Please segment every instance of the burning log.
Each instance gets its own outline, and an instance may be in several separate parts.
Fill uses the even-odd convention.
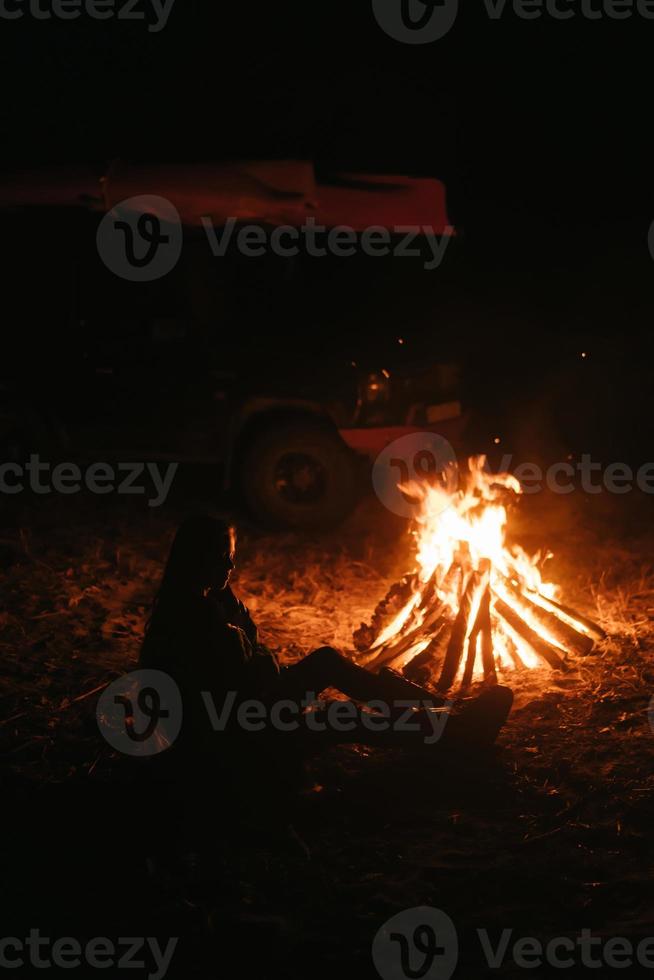
[[[444,618],[438,614],[443,608],[442,604],[436,607],[435,614],[418,627],[406,635],[402,634],[396,642],[382,647],[377,652],[373,651],[374,657],[362,661],[368,669],[376,670],[385,665],[389,664],[410,651],[413,646],[425,641],[429,642],[431,634],[441,626]]]
[[[437,687],[441,691],[446,691],[451,688],[457,673],[463,653],[466,641],[475,624],[470,625],[471,615],[477,616],[482,594],[487,584],[488,571],[472,571],[468,580],[453,627],[443,666]]]
[[[507,644],[507,651],[513,663],[515,669],[520,672],[527,670],[527,666],[520,656],[514,639],[507,632],[506,636]],[[498,624],[501,623],[499,617],[495,617]]]
[[[376,638],[381,635],[384,630],[400,613],[412,596],[416,594],[418,586],[418,574],[414,573],[406,576],[392,586],[384,598],[377,604],[369,624],[363,623],[354,633],[353,637],[355,648],[362,653],[369,650],[375,645]]]
[[[391,588],[382,602],[377,606],[370,625],[362,624],[355,634],[355,645],[363,643],[366,638],[370,640],[368,648],[360,646],[362,653],[360,660],[362,664],[373,670],[396,659],[424,640],[430,641],[433,634],[442,624],[445,605],[437,594],[439,589],[449,590],[457,588],[457,580],[463,575],[463,566],[459,563],[465,560],[465,553],[458,553],[444,577],[439,581],[438,569],[434,570],[421,592],[419,577],[415,574],[404,578],[400,584],[401,590],[406,597],[404,609],[395,609],[397,592],[396,587]],[[394,621],[398,621],[397,633],[385,638],[385,633],[392,628]],[[386,622],[381,630],[376,629],[385,617]],[[369,638],[373,630],[377,630],[373,640]],[[389,616],[389,607],[394,611]],[[406,618],[401,618],[406,611]]]
[[[489,683],[497,683],[497,679],[493,649],[492,624],[490,610],[490,586],[485,591],[483,596],[479,615],[481,618],[481,647],[482,663],[485,681]]]
[[[467,655],[461,686],[463,688],[467,688],[472,680],[478,645],[480,644],[482,634],[483,622],[482,608],[490,603],[489,588],[490,562],[486,559],[482,559],[479,564],[479,573],[481,580],[479,588],[481,592],[479,603],[472,629],[469,633]]]
[[[477,654],[480,652],[485,681],[492,683],[497,682],[493,650],[492,627],[490,613],[490,588],[487,584],[482,594],[476,619],[468,641],[468,653],[461,685],[462,688],[467,688],[472,681]]]
[[[540,626],[561,646],[569,653],[575,653],[581,656],[586,656],[591,652],[594,645],[593,638],[578,631],[568,623],[530,599],[506,578],[501,578],[501,584],[510,597],[510,605],[518,607],[518,611],[524,614],[523,618],[534,621]],[[500,592],[500,598],[504,598]]]
[[[433,665],[441,662],[443,653],[448,644],[452,628],[452,623],[444,618],[426,648],[414,656],[404,667],[402,672],[408,678],[416,683],[426,683],[431,677],[433,673]]]
[[[564,671],[568,669],[556,648],[537,634],[504,600],[497,598],[494,605],[495,614],[505,620],[518,636],[522,639],[543,659],[553,668]]]
[[[476,625],[469,637],[467,643],[467,649],[466,660],[461,685],[462,690],[469,687],[472,680],[474,666],[477,655],[477,648],[479,637],[479,630]]]
[[[600,625],[580,614],[570,607],[556,601],[539,593],[534,593],[546,606],[551,607],[561,613],[569,619],[580,624],[592,636],[598,641],[606,639],[607,635],[605,631]]]
[[[395,643],[408,631],[418,639],[418,633],[425,630],[437,620],[443,605],[438,594],[457,590],[457,582],[465,577],[464,570],[471,570],[468,547],[461,546],[444,576],[438,567],[433,570],[426,584],[422,584],[418,572],[408,575],[391,587],[386,595],[375,608],[370,624],[363,623],[353,634],[355,648],[363,655],[359,662],[369,666],[374,661],[377,654],[390,643]],[[397,631],[390,636],[385,635],[398,620]],[[434,603],[437,607],[434,612]]]
[[[424,650],[417,654],[403,667],[402,672],[405,677],[415,683],[425,683],[428,679],[431,673],[429,667],[432,657],[431,648],[431,642]]]

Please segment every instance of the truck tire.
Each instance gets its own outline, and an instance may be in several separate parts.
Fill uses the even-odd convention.
[[[340,523],[351,511],[356,501],[357,470],[354,456],[335,431],[318,422],[308,421],[287,423],[258,432],[245,450],[240,469],[241,489],[249,511],[255,519],[266,526],[304,529],[332,527]]]

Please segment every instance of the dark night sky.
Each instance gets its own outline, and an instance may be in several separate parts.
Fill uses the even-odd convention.
[[[177,0],[165,30],[149,34],[143,23],[110,21],[35,22],[27,17],[4,24],[6,55],[0,123],[6,135],[5,165],[63,160],[101,161],[112,156],[182,159],[247,155],[309,155],[320,161],[456,176],[464,201],[485,202],[512,220],[519,213],[568,216],[570,210],[588,220],[635,213],[650,204],[642,180],[648,154],[648,62],[654,38],[654,23],[635,17],[627,21],[524,21],[508,11],[500,21],[490,21],[480,3],[467,7],[447,36],[430,45],[403,45],[387,37],[375,22],[369,3],[202,4],[195,0]]]
[[[544,333],[557,332],[573,350],[577,335],[601,335],[610,361],[616,351],[621,365],[631,360],[637,335],[650,347],[652,261],[647,250],[647,232],[654,215],[651,185],[651,57],[654,23],[635,16],[628,20],[521,21],[509,9],[499,21],[489,20],[481,2],[467,5],[446,37],[427,45],[403,45],[386,36],[374,19],[369,2],[230,4],[177,0],[165,30],[149,34],[143,23],[111,21],[37,22],[26,17],[3,25],[6,44],[0,112],[4,169],[69,162],[103,167],[106,160],[196,160],[262,156],[313,157],[320,171],[335,166],[439,176],[446,180],[452,217],[465,230],[466,272],[454,304],[461,311],[472,304],[483,327],[470,340],[483,354],[500,346],[502,364],[510,374],[534,359]],[[642,376],[634,383],[626,372],[625,386],[643,391]]]
[[[521,280],[537,267],[573,269],[580,275],[594,252],[614,252],[624,267],[649,263],[645,238],[654,213],[651,184],[650,63],[654,23],[635,16],[628,20],[521,20],[509,9],[499,21],[489,19],[481,2],[466,6],[445,38],[428,45],[405,45],[390,39],[375,22],[370,3],[201,4],[198,0],[177,0],[165,29],[151,34],[142,22],[76,20],[37,22],[27,17],[3,24],[6,45],[0,111],[4,169],[69,161],[102,167],[108,159],[195,160],[250,156],[300,156],[313,158],[319,167],[339,166],[440,176],[446,180],[452,216],[467,231],[472,263],[499,271],[510,263]]]

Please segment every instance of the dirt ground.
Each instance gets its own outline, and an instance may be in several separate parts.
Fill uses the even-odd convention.
[[[154,791],[146,800],[130,762],[118,757],[99,737],[94,712],[100,687],[135,665],[145,618],[176,523],[189,511],[188,499],[175,499],[161,511],[100,498],[29,501],[0,514],[0,564],[4,597],[0,613],[2,782],[7,825],[2,844],[14,936],[36,926],[55,935],[157,935],[182,937],[169,976],[208,977],[239,973],[261,977],[376,976],[369,949],[377,929],[395,912],[421,905],[435,906],[451,916],[460,938],[458,977],[521,976],[510,955],[495,971],[481,962],[476,928],[487,928],[496,942],[504,928],[519,936],[577,936],[584,926],[602,938],[625,937],[634,942],[654,932],[651,831],[654,814],[653,732],[647,712],[654,682],[654,582],[650,501],[573,496],[525,499],[515,519],[515,536],[526,549],[551,548],[550,577],[565,588],[566,601],[602,624],[610,636],[563,678],[544,668],[525,677],[505,676],[517,699],[493,757],[456,763],[359,746],[340,747],[312,762],[305,789],[297,795],[291,820],[300,841],[275,829],[275,797],[262,792],[253,825],[224,843],[220,864],[190,878],[184,868],[148,863],[150,835],[169,802]],[[340,532],[322,535],[266,534],[242,527],[234,589],[249,606],[264,642],[288,660],[326,642],[350,651],[352,632],[412,561],[408,527],[368,499]],[[231,803],[216,784],[214,797],[217,829]]]

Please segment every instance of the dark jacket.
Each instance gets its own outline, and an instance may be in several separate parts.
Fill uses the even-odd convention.
[[[163,670],[174,679],[180,690],[183,706],[182,743],[199,749],[211,744],[215,734],[206,700],[210,698],[219,714],[228,696],[234,703],[224,731],[228,734],[237,735],[236,712],[240,703],[250,697],[264,702],[270,698],[279,674],[279,666],[275,656],[259,644],[256,627],[243,603],[227,588],[216,596],[188,597],[155,609],[142,646],[139,667]]]

